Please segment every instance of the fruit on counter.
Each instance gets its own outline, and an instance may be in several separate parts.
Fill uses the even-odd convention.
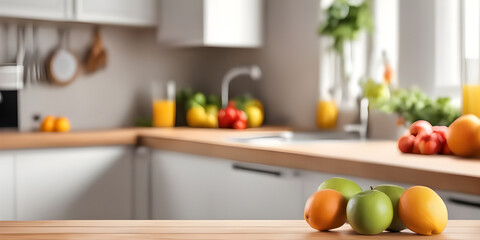
[[[333,101],[320,100],[317,104],[316,121],[317,128],[322,129],[331,129],[336,127],[337,120],[338,116],[338,109],[336,103]]]
[[[418,149],[421,154],[427,155],[431,155],[440,153],[443,148],[443,143],[444,145],[445,141],[439,134],[435,133],[428,134],[424,132],[423,133],[417,136],[416,139],[417,140],[416,143],[418,145]],[[442,139],[444,140],[439,140]]]
[[[218,116],[218,124],[220,128],[224,128],[245,129],[247,126],[247,116],[245,112],[236,108],[236,104],[234,101],[230,101],[227,107],[223,109],[220,110]]]
[[[182,124],[183,119],[187,120],[186,123],[188,126],[195,127],[203,127],[214,128],[218,126],[218,122],[217,118],[218,114],[218,110],[221,106],[221,101],[218,95],[211,94],[207,96],[203,93],[199,92],[195,92],[190,88],[184,88],[177,92],[176,104],[179,116],[177,117],[180,122],[178,124]],[[200,107],[203,108],[206,113],[206,117],[203,119],[201,112]],[[188,114],[192,108],[198,108],[189,114]],[[191,115],[190,119],[187,115]]]
[[[43,119],[40,127],[40,131],[45,132],[66,132],[70,131],[71,127],[69,120],[65,117],[57,117],[57,118],[51,115],[49,115]]]
[[[40,127],[40,131],[45,132],[53,132],[55,128],[55,117],[51,115],[47,116],[43,119]]]
[[[392,203],[393,209],[393,219],[390,225],[387,229],[388,231],[397,232],[398,232],[406,228],[402,222],[401,221],[398,215],[398,203],[401,196],[405,190],[404,188],[396,185],[380,185],[374,188],[374,189],[382,192],[386,194],[390,199]]]
[[[361,187],[358,184],[351,180],[344,178],[339,177],[335,177],[333,178],[327,179],[327,180],[321,183],[317,189],[317,190],[330,189],[335,190],[339,192],[348,200],[356,194],[363,191]]]
[[[442,199],[430,188],[422,186],[415,186],[408,189],[401,195],[398,206],[398,214],[403,224],[412,231],[424,235],[429,235],[441,233],[446,227],[448,219],[448,214],[446,206]]]
[[[386,194],[377,190],[369,190],[357,194],[348,201],[347,208],[347,219],[349,223],[355,231],[360,234],[367,234],[369,235],[381,233],[391,225],[394,215],[392,202]]]
[[[398,143],[398,147],[401,152],[406,153],[412,153],[413,151],[414,146],[415,136],[414,136],[410,134],[406,134],[399,138]],[[419,153],[419,150],[418,151]]]
[[[470,157],[479,154],[480,148],[479,130],[480,128],[480,119],[472,114],[468,114],[462,116],[457,119],[449,126],[447,140],[447,144],[452,153],[458,156],[466,157]]]
[[[248,117],[247,122],[247,126],[252,128],[255,127],[260,127],[262,124],[264,119],[264,115],[262,110],[257,106],[252,106],[254,105],[250,106],[247,106],[245,110],[245,114],[246,113]]]
[[[69,121],[68,118],[64,117],[57,117],[55,121],[55,126],[54,130],[57,132],[66,132],[70,131],[71,126]]]
[[[410,126],[408,131],[401,137],[399,138],[397,143],[399,150],[403,153],[409,153],[430,155],[435,154],[451,154],[449,146],[447,142],[447,138],[449,135],[447,127],[443,126],[432,126],[428,121],[420,120],[415,122]]]
[[[187,118],[187,124],[191,127],[202,127],[205,125],[207,118],[207,114],[204,108],[200,106],[195,106],[197,107],[193,107],[188,110],[186,118]]]
[[[421,133],[424,132],[428,134],[432,133],[433,132],[432,125],[428,122],[424,120],[418,120],[411,125],[409,129],[411,135],[416,136]]]
[[[342,225],[346,220],[340,221],[343,217],[339,207],[343,205],[342,198],[347,202],[343,210],[346,214],[346,218],[351,226],[357,233],[364,234],[378,234],[385,230],[397,232],[407,228],[417,233],[426,235],[431,234],[441,233],[445,227],[448,218],[448,214],[445,205],[439,196],[430,188],[418,186],[410,188],[406,190],[399,186],[393,185],[380,185],[373,189],[359,192],[349,199],[345,198],[344,194],[334,189],[319,189],[308,199],[305,206],[304,215],[306,221],[313,228],[321,231],[335,228]],[[339,177],[327,179],[324,183],[330,184],[339,181]]]
[[[337,228],[341,226],[345,223],[346,219],[346,211],[347,201],[342,194],[335,190],[328,189],[324,189],[316,192],[311,195],[308,199],[305,205],[304,212],[304,218],[309,225],[316,230],[323,231]]]
[[[246,95],[237,97],[234,98],[235,108],[241,110],[245,112],[247,116],[247,127],[260,127],[262,124],[264,120],[264,107],[262,103],[257,99],[253,98],[251,95],[247,94]],[[228,103],[232,103],[232,100],[231,102]]]

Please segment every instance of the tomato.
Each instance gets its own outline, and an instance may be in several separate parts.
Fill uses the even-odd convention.
[[[237,110],[236,114],[237,118],[236,120],[240,120],[246,122],[247,120],[247,116],[245,112],[241,110]]]
[[[238,120],[234,122],[233,127],[235,129],[246,129],[246,121]]]
[[[218,118],[219,127],[223,128],[227,128],[232,127],[233,123],[237,120],[237,110],[233,107],[229,106],[229,107],[222,109],[219,111]]]

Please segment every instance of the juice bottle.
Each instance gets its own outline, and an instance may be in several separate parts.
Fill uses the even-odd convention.
[[[152,106],[153,124],[154,127],[173,127],[175,124],[175,117],[176,113],[175,108],[175,85],[174,81],[163,82],[159,82],[155,81],[157,82],[153,82],[152,91],[153,89],[153,102]]]
[[[336,126],[338,114],[338,110],[337,106],[335,102],[331,100],[319,100],[317,104],[317,114],[316,119],[317,127],[321,129],[328,129],[335,128]]]
[[[463,100],[462,105],[462,114],[473,114],[477,116],[478,117],[480,117],[480,84],[464,84],[462,87]]]

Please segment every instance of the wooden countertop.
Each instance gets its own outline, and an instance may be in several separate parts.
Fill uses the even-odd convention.
[[[395,141],[380,141],[352,142],[339,141],[261,146],[256,146],[227,140],[230,138],[247,137],[277,133],[289,128],[269,127],[242,131],[225,129],[168,128],[136,128],[99,131],[63,133],[0,133],[0,149],[44,148],[49,147],[69,147],[107,145],[132,145],[136,144],[153,148],[242,161],[337,174],[342,174],[394,182],[425,185],[433,188],[480,195],[480,159],[464,159],[451,156],[428,156],[399,153]]]
[[[0,240],[16,240],[43,239],[56,240],[61,239],[80,240],[97,239],[95,240],[126,239],[232,239],[248,240],[253,239],[294,239],[298,240],[305,239],[387,239],[395,238],[400,239],[416,238],[420,237],[433,240],[446,239],[470,239],[475,240],[480,239],[480,221],[466,220],[450,220],[443,233],[427,237],[418,235],[408,230],[397,233],[385,232],[374,236],[358,235],[347,224],[337,229],[327,232],[319,232],[309,227],[304,220],[277,220],[273,221],[261,220],[235,220],[223,221],[219,220],[207,221],[136,220],[102,220],[74,221],[68,220],[66,221],[8,221],[0,222]]]

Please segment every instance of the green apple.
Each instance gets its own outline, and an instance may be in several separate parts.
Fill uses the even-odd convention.
[[[401,196],[405,190],[405,189],[399,186],[395,185],[380,185],[374,188],[374,189],[382,192],[386,194],[390,199],[392,203],[394,212],[393,220],[391,224],[387,229],[388,230],[394,232],[398,232],[406,228],[401,221],[398,215],[398,203]]]
[[[349,223],[356,232],[360,234],[377,234],[382,232],[389,227],[393,219],[393,206],[389,197],[383,192],[376,190],[369,190],[357,194],[348,201],[347,208],[347,219]]]
[[[361,187],[358,184],[351,180],[345,178],[335,177],[333,178],[327,179],[327,180],[320,184],[317,190],[330,189],[335,190],[341,193],[347,200],[347,201],[354,196],[354,195],[363,191]]]

